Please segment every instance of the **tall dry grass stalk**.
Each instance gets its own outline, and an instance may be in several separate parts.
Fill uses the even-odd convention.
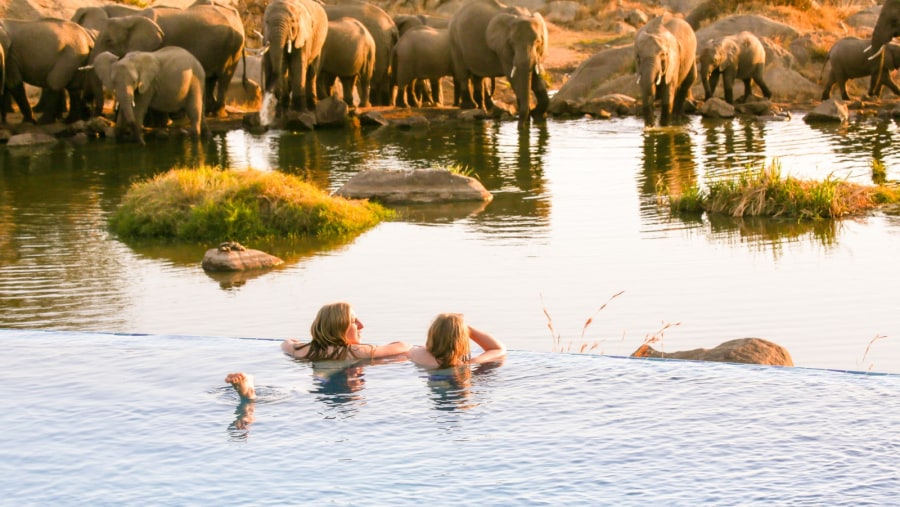
[[[603,310],[607,307],[610,302],[624,293],[624,290],[613,295],[595,311],[595,313],[586,320],[583,326],[581,334],[581,342],[577,347],[577,352],[582,353],[588,352],[598,349],[604,341],[605,343],[605,338],[598,341],[594,341],[589,343],[585,341],[585,334],[587,329],[593,322],[595,317]],[[554,328],[552,318],[544,302],[542,294],[541,295],[542,310],[547,320],[547,326],[551,334],[553,352],[571,352],[576,349],[575,343],[571,340],[563,347],[561,335]]]
[[[877,334],[870,340],[865,350],[861,360],[859,364],[864,365],[867,357],[873,344],[878,340],[883,339],[888,337],[884,335]],[[874,363],[870,363],[866,370],[871,372],[874,367]]]

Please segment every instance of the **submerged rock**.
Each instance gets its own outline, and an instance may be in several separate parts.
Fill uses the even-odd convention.
[[[337,196],[358,199],[371,199],[386,203],[432,203],[462,201],[490,201],[493,197],[478,180],[445,170],[429,169],[419,169],[417,170],[369,170],[358,173],[333,194]]]
[[[223,242],[216,248],[210,249],[205,253],[202,263],[203,269],[207,271],[228,272],[250,270],[268,268],[280,265],[284,262],[279,258],[258,250],[248,249],[236,242]]]
[[[779,366],[794,366],[792,358],[786,349],[772,342],[759,338],[742,338],[725,342],[712,349],[697,349],[667,353],[659,351],[646,344],[638,348],[631,357],[663,358],[738,363],[757,364]]]
[[[813,122],[846,122],[849,118],[849,109],[846,103],[840,100],[834,99],[828,99],[817,106],[804,117],[804,121],[808,123]]]

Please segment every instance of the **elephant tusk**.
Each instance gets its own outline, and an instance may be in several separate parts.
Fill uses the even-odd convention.
[[[640,84],[641,79],[641,75],[639,73],[637,76],[636,83],[639,84]]]
[[[509,77],[511,80],[513,78],[515,74],[516,68],[517,67],[513,66],[511,71]]]
[[[536,74],[541,74],[543,71],[543,69],[541,65],[539,64],[535,64],[534,69]]]
[[[78,68],[79,71],[83,71],[90,70],[94,68],[94,66],[93,64],[89,64],[89,65],[82,66]]]
[[[287,52],[288,54],[292,53],[292,41],[289,40],[288,43],[287,48]]]
[[[657,75],[656,85],[659,86],[663,81],[663,74],[661,73]]]
[[[872,60],[878,57],[883,53],[885,46],[886,45],[882,45],[877,52],[868,58],[868,60]]]
[[[254,30],[253,33],[257,38],[264,40],[264,35],[260,32],[258,30]]]
[[[259,56],[263,56],[264,55],[269,51],[270,47],[268,44],[261,48],[259,55]]]

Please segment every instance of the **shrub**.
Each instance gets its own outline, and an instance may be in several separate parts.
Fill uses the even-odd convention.
[[[124,197],[119,208],[109,221],[113,231],[123,237],[148,238],[171,238],[181,240],[245,240],[268,238],[330,237],[361,232],[393,216],[393,212],[377,204],[331,196],[316,187],[293,176],[277,172],[223,170],[211,167],[202,167],[194,169],[179,168],[133,184]]]
[[[780,216],[802,219],[835,218],[863,212],[885,203],[897,202],[900,195],[896,188],[881,185],[875,186],[860,185],[829,177],[822,181],[812,181],[782,176],[779,163],[773,162],[768,166],[755,170],[751,168],[736,178],[712,182],[705,188],[693,186],[680,195],[670,195],[666,196],[672,211],[722,213],[737,217],[742,216]]]

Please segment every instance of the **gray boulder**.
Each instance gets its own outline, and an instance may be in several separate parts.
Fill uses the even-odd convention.
[[[699,45],[709,39],[717,38],[726,35],[731,35],[746,31],[750,31],[758,37],[764,37],[772,39],[791,40],[798,36],[799,32],[791,26],[759,15],[749,14],[730,16],[715,22],[697,31],[696,36]]]
[[[829,99],[821,103],[817,106],[804,117],[804,121],[808,123],[837,122],[845,122],[849,120],[849,109],[846,103],[837,99]]]
[[[754,364],[778,366],[794,366],[793,361],[788,351],[783,347],[767,340],[759,338],[742,338],[725,342],[712,349],[697,349],[668,353],[659,351],[646,344],[638,348],[631,356],[635,357],[660,358]]]
[[[48,144],[54,144],[58,142],[57,138],[51,135],[41,132],[27,132],[11,136],[7,142],[7,146],[11,147],[22,146],[28,146]]]
[[[728,118],[733,118],[735,115],[735,107],[724,100],[717,97],[713,97],[703,103],[699,109],[701,115],[706,118],[713,118],[717,119]]]
[[[460,201],[491,201],[493,197],[478,180],[445,170],[418,169],[416,170],[367,170],[356,174],[334,193],[335,196],[357,199],[370,199],[390,204],[411,203],[438,203]]]
[[[224,242],[216,248],[207,250],[201,264],[204,270],[216,272],[230,272],[269,268],[283,264],[283,261],[279,258],[258,250],[248,249],[236,242]]]

